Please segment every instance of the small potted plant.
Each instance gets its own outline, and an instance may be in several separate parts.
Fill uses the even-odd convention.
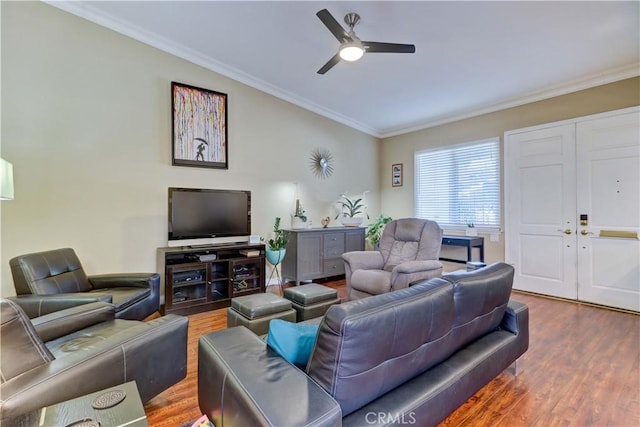
[[[363,219],[362,217],[356,217],[356,215],[363,213],[365,208],[366,208],[361,198],[351,199],[344,194],[341,195],[341,199],[338,203],[341,205],[342,211],[336,215],[335,219],[341,217],[341,221],[344,226],[361,226]],[[367,215],[367,219],[369,219],[368,214],[364,213]]]
[[[468,236],[477,236],[478,234],[474,224],[472,221],[468,221],[467,224],[466,230],[465,231],[465,235]]]
[[[393,220],[391,217],[383,214],[380,214],[373,223],[368,226],[366,233],[366,238],[375,250],[378,248],[378,243],[380,239],[386,224]]]
[[[288,233],[280,228],[281,217],[276,217],[274,223],[274,228],[273,230],[274,236],[267,241],[267,245],[265,253],[268,261],[273,265],[277,265],[282,261],[286,254],[286,247],[288,240]]]

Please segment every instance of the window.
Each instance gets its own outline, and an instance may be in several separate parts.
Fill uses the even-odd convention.
[[[501,224],[500,187],[500,156],[499,137],[466,144],[415,152],[415,217],[434,220],[443,228],[456,229],[472,224],[476,227],[495,229],[499,229]]]

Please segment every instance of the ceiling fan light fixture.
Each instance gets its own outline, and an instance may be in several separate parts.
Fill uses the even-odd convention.
[[[363,43],[356,35],[354,31],[354,27],[360,20],[360,16],[356,13],[349,13],[345,16],[344,20],[349,29],[348,31],[340,25],[327,9],[323,9],[315,14],[340,43],[338,53],[334,54],[316,73],[323,75],[342,60],[352,62],[359,60],[365,53],[415,53],[415,46],[411,44],[404,44],[366,41]]]
[[[349,42],[342,45],[339,52],[340,58],[346,61],[352,62],[360,59],[364,54],[364,48],[360,42]]]

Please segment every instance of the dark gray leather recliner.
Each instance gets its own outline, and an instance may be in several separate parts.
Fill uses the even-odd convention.
[[[141,320],[158,311],[160,304],[160,276],[156,273],[130,273],[87,276],[74,250],[70,248],[64,248],[18,256],[9,260],[17,296],[21,296],[21,306],[31,318],[48,313],[39,311],[43,300],[50,298],[51,311],[89,302],[100,301],[110,302],[115,306],[116,318]],[[37,296],[31,299],[30,295]]]
[[[1,342],[0,363],[0,425],[11,424],[8,420],[44,407],[134,380],[144,403],[185,377],[187,364],[187,340],[188,318],[175,315],[169,315],[146,322],[116,319],[113,305],[101,302],[88,303],[31,319],[24,312],[12,299],[0,299]]]

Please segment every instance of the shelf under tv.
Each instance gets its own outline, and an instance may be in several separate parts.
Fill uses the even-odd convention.
[[[158,268],[161,278],[161,314],[173,313],[185,315],[222,308],[230,306],[232,297],[265,291],[265,246],[261,244],[235,243],[212,244],[195,247],[170,247],[158,248],[157,253]],[[259,256],[247,257],[239,251],[248,249],[259,250]],[[202,254],[216,254],[215,260],[197,261]],[[235,289],[234,284],[242,281],[247,282],[247,287],[243,289]],[[187,279],[183,281],[174,278],[197,278],[201,280]]]

